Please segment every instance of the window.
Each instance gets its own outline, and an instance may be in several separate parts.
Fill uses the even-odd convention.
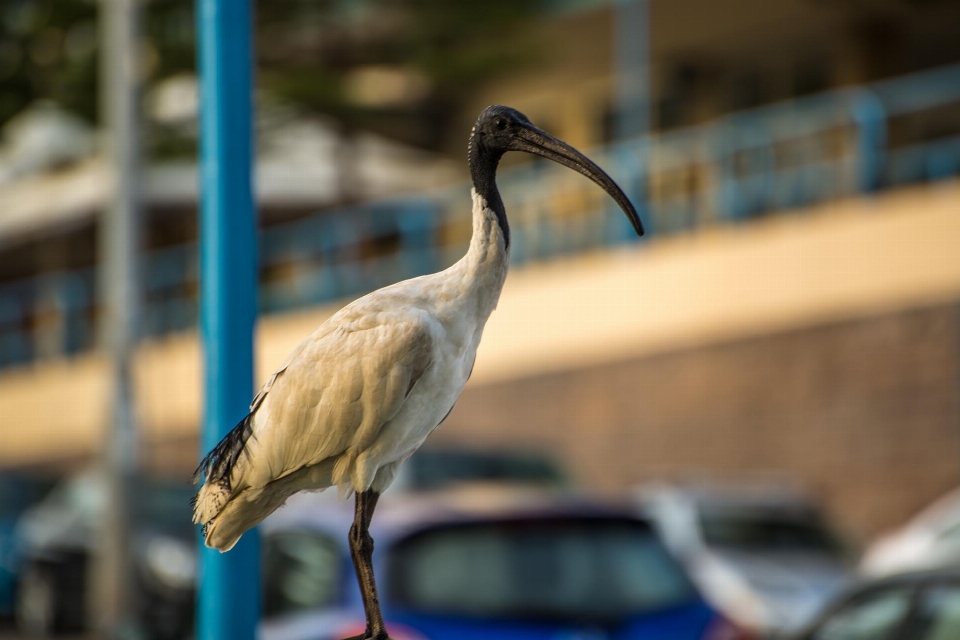
[[[727,548],[770,551],[797,551],[821,553],[841,553],[841,546],[819,519],[812,516],[803,518],[786,514],[708,511],[701,514],[700,519],[704,539],[708,545]]]
[[[326,535],[305,531],[290,531],[276,534],[264,540],[263,559],[264,617],[270,617],[303,610],[323,608],[335,604],[339,595],[343,566],[339,547],[335,540]]]
[[[411,609],[422,612],[504,618],[542,618],[587,621],[614,620],[645,611],[682,604],[697,597],[679,566],[669,557],[647,525],[638,521],[595,519],[569,520],[542,520],[472,524],[436,529],[397,544],[391,555],[389,588],[393,599]]]
[[[792,97],[798,97],[824,91],[829,88],[829,63],[825,58],[813,57],[802,61],[795,67],[792,80]]]
[[[891,588],[867,593],[853,600],[831,615],[811,636],[811,640],[894,640],[904,620],[910,604],[912,590],[905,588]]]

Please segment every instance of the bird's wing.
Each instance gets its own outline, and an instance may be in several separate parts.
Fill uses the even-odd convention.
[[[369,447],[384,424],[395,416],[405,400],[431,363],[431,334],[429,320],[418,313],[402,312],[382,312],[344,319],[331,331],[319,332],[300,345],[288,362],[271,379],[254,400],[251,435],[229,476],[232,488],[260,487],[294,472],[350,450],[357,454]]]
[[[290,364],[297,359],[309,343],[325,336],[332,329],[325,323],[299,344],[259,390],[249,406],[249,412],[201,461],[193,475],[192,480],[195,484],[205,474],[207,483],[218,483],[230,487],[230,480],[239,457],[243,454],[248,454],[246,447],[253,432],[253,417],[278,378],[282,375]]]
[[[270,391],[278,377],[284,373],[289,365],[297,359],[311,341],[322,338],[328,331],[320,331],[327,328],[323,325],[322,327],[302,341],[288,356],[282,364],[270,377],[259,390],[249,406],[250,413],[255,412],[263,401],[266,396]]]

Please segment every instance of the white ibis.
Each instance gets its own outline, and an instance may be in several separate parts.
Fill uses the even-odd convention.
[[[469,140],[468,157],[473,186],[473,235],[465,257],[442,272],[410,279],[370,293],[341,309],[304,340],[264,385],[252,402],[249,414],[200,462],[195,481],[204,473],[206,478],[195,499],[193,521],[203,526],[206,545],[227,552],[245,532],[259,523],[299,490],[316,491],[336,486],[342,499],[356,494],[355,517],[348,539],[363,599],[368,626],[363,640],[384,640],[388,638],[378,601],[372,564],[373,541],[368,529],[380,494],[391,484],[400,466],[449,415],[470,376],[485,323],[496,306],[508,271],[510,232],[506,215],[494,178],[499,161],[506,151],[524,151],[545,157],[580,172],[603,188],[623,209],[638,234],[644,234],[638,214],[623,192],[607,174],[577,150],[532,125],[526,116],[508,107],[490,106],[480,114]]]

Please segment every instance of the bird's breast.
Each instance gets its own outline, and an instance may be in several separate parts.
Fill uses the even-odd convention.
[[[459,398],[470,375],[476,350],[474,345],[469,343],[462,349],[455,348],[448,343],[446,349],[441,347],[436,350],[433,362],[411,391],[399,412],[380,435],[385,439],[382,443],[399,458],[408,455],[421,446],[428,435],[437,428],[450,413]]]

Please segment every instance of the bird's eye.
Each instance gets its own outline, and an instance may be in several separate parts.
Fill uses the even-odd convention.
[[[507,125],[507,121],[505,119],[501,118],[497,118],[495,122],[495,125],[497,129],[502,131],[502,130],[506,129]]]

